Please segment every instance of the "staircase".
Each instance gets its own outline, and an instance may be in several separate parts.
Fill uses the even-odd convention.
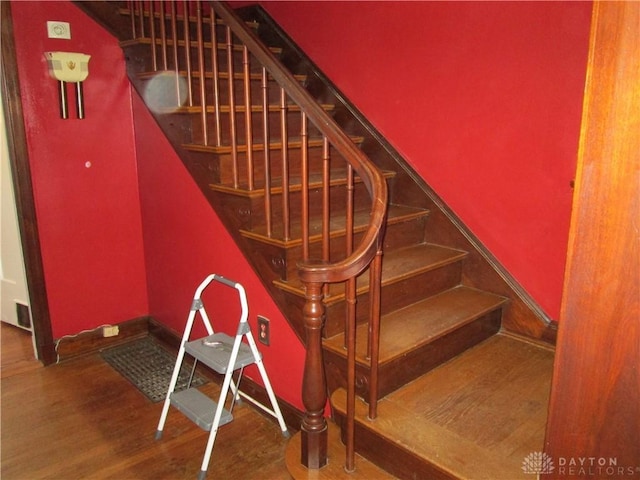
[[[526,453],[541,451],[555,330],[543,313],[428,186],[259,6],[235,11],[219,2],[77,2],[78,6],[116,35],[124,48],[129,77],[186,166],[292,326],[307,347],[303,396],[306,411],[297,456],[310,472],[327,464],[327,423],[323,415],[328,392],[336,424],[340,426],[346,449],[345,470],[357,470],[356,452],[396,476],[406,478],[515,478],[523,473],[520,466]]]

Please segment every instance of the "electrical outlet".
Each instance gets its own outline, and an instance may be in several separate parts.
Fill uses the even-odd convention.
[[[269,320],[265,317],[258,315],[257,319],[258,327],[258,340],[263,344],[269,346],[270,344],[270,324]]]
[[[110,337],[117,336],[119,333],[119,328],[116,324],[116,326],[104,326],[102,330],[103,332],[103,337]]]
[[[71,39],[70,26],[69,22],[53,21],[47,21],[47,26],[48,38],[65,39]]]

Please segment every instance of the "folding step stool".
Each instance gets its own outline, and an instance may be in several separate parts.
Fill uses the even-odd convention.
[[[205,478],[218,428],[233,420],[232,411],[235,404],[242,397],[277,419],[284,436],[288,438],[289,434],[262,361],[262,356],[258,350],[247,321],[248,313],[246,294],[243,285],[212,273],[199,286],[196,290],[167,394],[155,436],[157,441],[161,438],[170,405],[175,407],[201,428],[210,432],[198,480]],[[242,311],[235,339],[223,333],[214,333],[212,326],[201,299],[201,294],[213,280],[238,290]],[[194,387],[178,392],[174,391],[182,364],[185,352],[195,359],[189,383],[190,387],[197,362],[200,361],[217,372],[225,375],[218,402],[211,399]],[[271,402],[272,410],[239,389],[244,367],[251,364],[256,364]],[[197,311],[199,312],[209,336],[190,341],[191,332]],[[231,387],[233,395],[229,409],[225,409],[226,397]],[[237,384],[233,380],[233,373],[239,369]],[[242,337],[246,337],[248,344],[242,342]]]

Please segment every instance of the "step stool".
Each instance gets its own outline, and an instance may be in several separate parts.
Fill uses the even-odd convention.
[[[262,356],[258,350],[247,321],[248,315],[248,308],[245,290],[242,285],[219,275],[210,274],[199,286],[196,290],[178,353],[177,358],[155,436],[158,441],[162,436],[163,429],[171,404],[202,429],[210,432],[198,478],[200,480],[205,479],[218,428],[233,420],[232,411],[235,404],[242,397],[277,419],[283,434],[286,438],[290,436],[262,361]],[[201,299],[202,292],[214,281],[237,290],[242,310],[235,339],[223,333],[215,333]],[[201,362],[224,376],[219,399],[214,401],[195,388],[191,388],[178,392],[174,391],[186,352],[195,359],[189,383],[190,386],[197,363]],[[255,363],[259,371],[272,406],[272,410],[239,389],[244,367]],[[199,313],[209,336],[190,341],[191,332],[197,312]],[[228,409],[224,408],[230,388],[233,395]],[[235,371],[239,372],[235,383],[232,377]],[[246,336],[247,344],[241,341]]]

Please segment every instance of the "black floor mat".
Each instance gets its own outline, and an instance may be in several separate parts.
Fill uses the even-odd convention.
[[[101,353],[102,358],[117,371],[127,379],[154,403],[165,399],[175,364],[176,357],[160,346],[150,337],[145,338],[106,350]],[[185,361],[182,366],[175,391],[179,391],[185,389],[190,376],[192,364]],[[206,379],[195,373],[191,386],[196,387],[206,383]]]

